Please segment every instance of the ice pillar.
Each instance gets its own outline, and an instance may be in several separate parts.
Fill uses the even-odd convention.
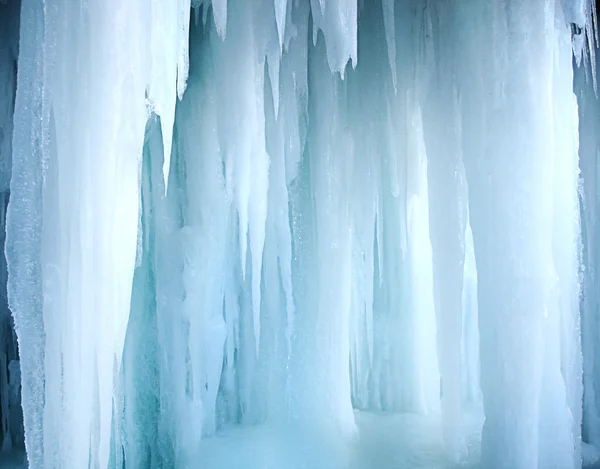
[[[491,1],[487,2],[466,2],[458,9],[461,21],[456,37],[461,43],[458,76],[462,98],[463,150],[469,188],[470,208],[478,275],[481,381],[486,419],[482,439],[482,462],[488,468],[517,468],[578,467],[580,463],[578,448],[577,402],[580,397],[580,376],[564,370],[579,366],[577,347],[572,338],[578,331],[576,302],[578,227],[577,205],[576,126],[570,64],[570,33],[559,5],[546,1],[526,1],[512,2]],[[481,54],[477,45],[492,34],[491,51]],[[562,194],[559,202],[554,193]]]
[[[107,468],[110,451],[114,395],[129,313],[132,278],[135,264],[138,217],[138,167],[147,116],[144,99],[146,80],[142,54],[143,20],[138,14],[139,5],[101,2],[44,2],[27,1],[23,3],[13,154],[14,168],[7,219],[8,291],[22,353],[23,401],[29,468],[34,469],[45,467],[80,468],[89,465]]]
[[[430,31],[430,39],[426,44],[423,60],[426,64],[436,63],[434,67],[427,67],[428,73],[420,78],[425,82],[422,93],[423,107],[423,122],[427,159],[430,237],[432,248],[434,295],[437,324],[437,349],[441,380],[441,401],[443,443],[451,459],[459,460],[465,448],[462,436],[461,345],[462,323],[462,294],[465,250],[464,241],[466,222],[465,204],[466,192],[460,142],[460,115],[458,111],[458,97],[452,71],[454,67],[455,47],[454,41],[442,39],[452,37],[457,13],[452,2],[435,2],[427,6],[424,16],[425,29]]]

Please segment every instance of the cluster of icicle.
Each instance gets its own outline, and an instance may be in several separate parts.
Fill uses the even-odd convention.
[[[356,433],[353,408],[427,413],[441,409],[444,444],[450,459],[460,460],[466,449],[461,420],[465,403],[482,401],[486,419],[482,437],[483,467],[519,469],[574,468],[581,466],[582,364],[579,317],[578,119],[571,60],[593,50],[593,13],[583,0],[370,0],[155,0],[21,0],[18,66],[12,151],[1,146],[3,164],[13,158],[7,225],[8,295],[20,346],[26,446],[30,469],[193,468],[199,442],[225,423],[285,423],[350,437]],[[0,119],[11,120],[2,113],[12,105],[12,91],[0,95]]]

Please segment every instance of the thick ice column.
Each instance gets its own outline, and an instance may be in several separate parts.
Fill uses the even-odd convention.
[[[456,149],[457,131],[453,129],[452,104],[448,103],[449,114],[434,106],[435,111],[428,110],[425,118],[429,199],[429,231],[432,247],[434,290],[437,330],[438,358],[441,377],[441,397],[444,443],[452,458],[457,460],[463,451],[461,438],[461,346],[462,324],[462,295],[464,264],[464,240],[465,218],[462,212],[464,200],[460,193],[465,188],[461,173],[460,154]],[[446,96],[446,102],[453,100],[453,96]],[[451,129],[447,133],[442,129]]]
[[[63,336],[62,350],[64,365],[63,385],[65,406],[73,413],[73,425],[65,424],[60,438],[73,442],[90,430],[90,453],[85,455],[85,447],[67,445],[61,451],[61,466],[78,467],[89,459],[102,468],[108,466],[116,375],[119,369],[129,315],[132,279],[136,260],[139,200],[138,173],[147,115],[144,101],[146,78],[141,49],[145,25],[135,3],[110,5],[105,2],[90,2],[85,9],[78,10],[70,1],[60,6],[57,22],[66,26],[58,29],[58,63],[53,96],[56,120],[58,199],[56,209],[61,215],[57,233],[47,234],[59,239],[57,266],[66,285],[61,292],[63,322],[76,326]],[[68,72],[78,63],[80,68],[79,86],[73,88]],[[82,414],[75,409],[90,408],[90,425]],[[82,22],[78,14],[89,15],[89,26]],[[77,43],[77,48],[69,52],[71,42]],[[88,89],[93,90],[93,100],[88,97]],[[83,382],[79,387],[75,384],[80,378]]]
[[[347,72],[347,102],[344,114],[349,130],[354,137],[352,170],[350,174],[352,238],[352,296],[350,322],[350,356],[353,405],[361,409],[427,413],[439,406],[439,379],[436,353],[431,260],[427,200],[427,174],[421,112],[415,96],[414,67],[406,65],[414,62],[413,33],[409,25],[413,18],[410,4],[398,5],[397,17],[390,11],[388,2],[374,1],[361,14],[359,21],[359,48],[362,52],[360,66]],[[396,54],[403,65],[396,70]],[[397,48],[395,33],[390,35],[390,28],[398,31]]]
[[[344,83],[329,73],[324,42],[320,36],[315,48],[310,50],[309,86],[314,95],[313,107],[309,108],[310,122],[308,148],[302,163],[298,191],[293,201],[293,216],[296,222],[293,226],[294,249],[298,257],[295,263],[294,290],[297,311],[293,379],[295,420],[326,435],[354,436],[356,430],[350,397],[350,375],[348,367],[349,349],[349,320],[351,297],[351,237],[348,200],[349,194],[348,180],[352,150],[351,137],[344,126],[341,111]]]
[[[230,212],[231,200],[226,191],[226,183],[216,126],[218,108],[215,101],[215,76],[212,72],[210,45],[207,41],[202,45],[198,40],[194,57],[196,70],[202,70],[193,81],[178,114],[178,129],[180,148],[185,164],[185,183],[187,202],[184,214],[184,227],[181,232],[184,264],[183,285],[186,293],[182,306],[182,315],[185,322],[189,324],[189,339],[190,363],[193,385],[188,394],[189,414],[195,414],[192,422],[201,422],[201,429],[193,424],[184,434],[212,435],[216,428],[216,400],[222,371],[226,326],[223,316],[223,307],[227,272],[231,267],[232,255],[230,225]],[[197,41],[200,36],[197,31],[194,36]]]
[[[562,350],[569,358],[570,366],[577,366],[573,301],[575,275],[577,218],[574,200],[577,186],[573,165],[573,129],[575,125],[570,80],[562,78],[570,73],[570,66],[563,56],[569,32],[561,12],[545,1],[512,2],[509,10],[503,2],[471,2],[460,7],[461,27],[457,37],[461,44],[458,74],[462,92],[463,150],[469,185],[470,213],[477,261],[481,368],[481,384],[486,418],[482,438],[482,462],[486,467],[513,468],[578,467],[576,409],[570,408],[577,392],[577,377],[561,374]],[[496,39],[489,54],[481,55],[478,46],[491,32]],[[565,197],[559,204],[553,196],[556,189]],[[572,111],[554,109],[554,102]],[[568,240],[557,237],[564,228]]]
[[[557,8],[556,19],[559,28],[553,40],[548,45],[554,49],[553,84],[555,90],[551,111],[547,116],[552,119],[553,131],[549,156],[553,156],[553,224],[552,243],[554,267],[556,274],[557,309],[554,336],[549,334],[546,347],[547,373],[553,378],[552,385],[555,390],[555,401],[547,404],[556,414],[546,413],[540,424],[540,428],[552,428],[551,421],[570,422],[570,429],[561,428],[548,435],[541,453],[540,466],[548,467],[558,461],[549,455],[553,446],[574,447],[570,461],[565,454],[565,465],[578,467],[581,459],[582,406],[583,390],[582,374],[583,370],[582,358],[580,309],[581,283],[581,239],[579,169],[579,141],[577,103],[573,90],[573,78],[570,30],[562,25],[565,20],[561,10]],[[566,410],[563,404],[566,399]]]
[[[454,48],[450,39],[453,29],[455,12],[451,3],[440,2],[431,4],[425,14],[425,22],[430,24],[430,42],[426,44],[425,61],[435,65],[429,69],[429,73],[419,76],[424,82],[422,92],[423,125],[427,160],[429,207],[429,231],[432,248],[434,294],[437,325],[438,358],[441,378],[441,400],[443,439],[446,451],[453,460],[459,460],[465,448],[462,439],[461,343],[462,327],[462,298],[465,246],[464,248],[466,188],[460,144],[460,122],[458,108],[458,97],[452,76]]]
[[[579,152],[582,183],[582,230],[583,252],[582,260],[585,267],[583,278],[582,293],[581,327],[583,355],[584,396],[583,411],[583,438],[590,444],[600,447],[600,415],[597,403],[600,387],[599,363],[596,358],[596,349],[598,341],[600,296],[598,269],[600,265],[598,240],[600,236],[598,229],[598,175],[600,139],[596,130],[600,111],[600,102],[597,98],[591,81],[586,76],[583,63],[575,72],[575,88],[578,98],[579,124]]]
[[[295,186],[298,174],[298,168],[304,151],[306,129],[302,127],[306,121],[308,30],[309,7],[307,3],[292,8],[292,2],[288,2],[287,7],[286,31],[284,45],[285,51],[281,59],[281,67],[275,70],[281,77],[272,80],[271,61],[267,65],[269,78],[265,91],[265,117],[267,150],[270,156],[267,231],[264,259],[265,267],[263,290],[265,320],[261,320],[262,334],[266,340],[261,346],[260,376],[266,377],[268,383],[264,407],[266,419],[270,422],[285,422],[293,415],[292,362],[294,351],[294,338],[296,334],[297,303],[294,299],[292,262],[293,262],[292,219],[290,211],[290,186]],[[282,96],[277,109],[274,98],[278,95]],[[277,93],[272,89],[279,86]]]
[[[292,288],[292,243],[289,213],[289,199],[285,167],[286,151],[293,151],[293,147],[285,148],[286,132],[293,129],[286,128],[286,118],[276,120],[274,106],[268,86],[275,86],[269,80],[265,95],[265,113],[267,133],[267,148],[270,158],[268,211],[266,227],[266,238],[263,262],[264,266],[263,279],[260,362],[258,368],[257,390],[264,394],[263,411],[264,418],[271,423],[286,423],[290,415],[289,397],[291,393],[290,384],[291,371],[289,367],[292,354],[292,338],[294,334],[296,311]],[[282,85],[286,90],[286,99],[281,104],[281,114],[294,121],[293,116],[297,111],[293,78],[291,74],[282,79]]]
[[[350,357],[353,404],[359,408],[392,409],[395,404],[381,388],[379,367],[384,360],[382,356],[389,358],[389,345],[393,340],[394,328],[388,318],[392,316],[398,318],[402,311],[382,311],[374,302],[374,291],[381,285],[380,278],[375,279],[377,252],[377,246],[375,241],[377,218],[385,217],[382,206],[378,208],[381,199],[389,197],[388,186],[381,188],[384,169],[388,160],[395,156],[396,148],[391,148],[388,132],[391,115],[386,111],[388,91],[392,89],[388,58],[384,53],[386,41],[383,31],[383,19],[381,2],[373,2],[372,7],[361,16],[359,43],[364,55],[364,62],[359,69],[349,71],[346,77],[348,98],[348,106],[345,113],[351,134],[363,136],[354,140],[353,153],[355,157],[348,176],[350,185],[353,189],[349,194],[349,214],[352,225],[352,257],[351,266],[352,297],[350,315]],[[395,255],[385,249],[384,256],[391,259]],[[389,284],[397,280],[397,276],[389,275]],[[400,209],[394,202],[403,203],[394,200],[390,205],[395,209]],[[401,271],[400,266],[390,263],[394,267]],[[379,327],[385,321],[388,327]],[[396,226],[390,220],[390,227]]]
[[[10,185],[16,201],[9,209],[7,225],[8,239],[9,292],[22,348],[23,392],[30,467],[82,467],[90,464],[105,468],[109,459],[115,386],[127,325],[136,248],[138,209],[138,163],[141,153],[146,115],[144,96],[146,81],[140,42],[145,24],[137,12],[139,5],[89,1],[84,7],[76,2],[54,2],[46,7],[33,2],[24,2],[19,77],[13,157],[17,168]],[[77,81],[73,79],[72,71],[77,69]]]
[[[431,240],[429,197],[426,150],[423,135],[423,124],[420,109],[413,99],[409,99],[408,104],[414,109],[409,121],[414,139],[409,147],[410,161],[408,174],[413,186],[407,209],[408,244],[410,269],[411,300],[409,313],[413,316],[413,326],[417,336],[414,347],[415,367],[418,371],[419,398],[419,410],[426,413],[439,409],[440,403],[440,372],[437,345],[438,338],[434,288],[434,269]]]

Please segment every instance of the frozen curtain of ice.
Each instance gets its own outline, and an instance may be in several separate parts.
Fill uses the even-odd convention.
[[[600,245],[599,217],[600,105],[596,97],[595,6],[578,0],[211,0],[51,0],[0,0],[0,202],[3,233],[7,263],[0,265],[0,278],[8,277],[7,295],[0,295],[0,427],[6,446],[18,443],[18,418],[9,412],[20,370],[25,441],[30,469],[194,468],[199,443],[230,423],[285,425],[352,440],[357,434],[354,409],[441,415],[443,445],[449,460],[460,461],[467,450],[462,421],[466,407],[482,407],[485,418],[481,440],[482,468],[565,469],[581,467],[582,440],[600,448]]]

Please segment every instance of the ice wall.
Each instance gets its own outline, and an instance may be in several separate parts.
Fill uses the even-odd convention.
[[[0,144],[0,218],[1,222],[0,243],[4,246],[6,232],[5,228],[6,206],[8,202],[11,171],[13,120],[16,86],[19,26],[19,5],[16,1],[9,4],[0,4],[0,84]],[[1,450],[5,452],[15,448],[23,448],[23,430],[19,395],[20,381],[17,342],[12,316],[8,306],[6,287],[7,275],[6,261],[3,254],[0,259],[0,324],[0,426]]]
[[[600,415],[598,411],[598,385],[599,381],[596,344],[598,339],[598,240],[597,225],[598,177],[599,146],[597,127],[597,117],[600,112],[598,97],[591,72],[592,66],[597,66],[598,54],[590,54],[588,60],[584,60],[581,66],[575,72],[575,90],[578,98],[580,145],[579,149],[581,174],[580,189],[583,249],[582,256],[582,274],[583,279],[581,305],[581,318],[584,380],[583,409],[583,439],[596,447],[600,444]],[[593,42],[588,44],[584,37],[579,37],[591,51],[597,51],[598,44]],[[583,31],[579,31],[579,36],[583,36]]]
[[[14,124],[7,226],[8,297],[20,346],[26,444],[30,468],[193,468],[203,440],[229,424],[261,424],[348,442],[359,436],[353,410],[441,414],[442,445],[449,460],[460,463],[467,449],[462,420],[467,408],[483,406],[482,465],[488,468],[574,468],[581,467],[582,369],[585,377],[584,429],[595,444],[594,324],[593,277],[585,277],[583,364],[579,316],[578,116],[573,86],[572,54],[584,64],[593,63],[594,16],[588,3],[565,0],[406,0],[282,0],[118,1],[22,0],[15,112],[0,92],[0,130]],[[584,216],[586,240],[595,236],[593,196]],[[594,194],[594,172],[584,168],[584,191]],[[586,253],[592,265],[595,249],[588,241]],[[0,44],[0,75],[6,61]]]

